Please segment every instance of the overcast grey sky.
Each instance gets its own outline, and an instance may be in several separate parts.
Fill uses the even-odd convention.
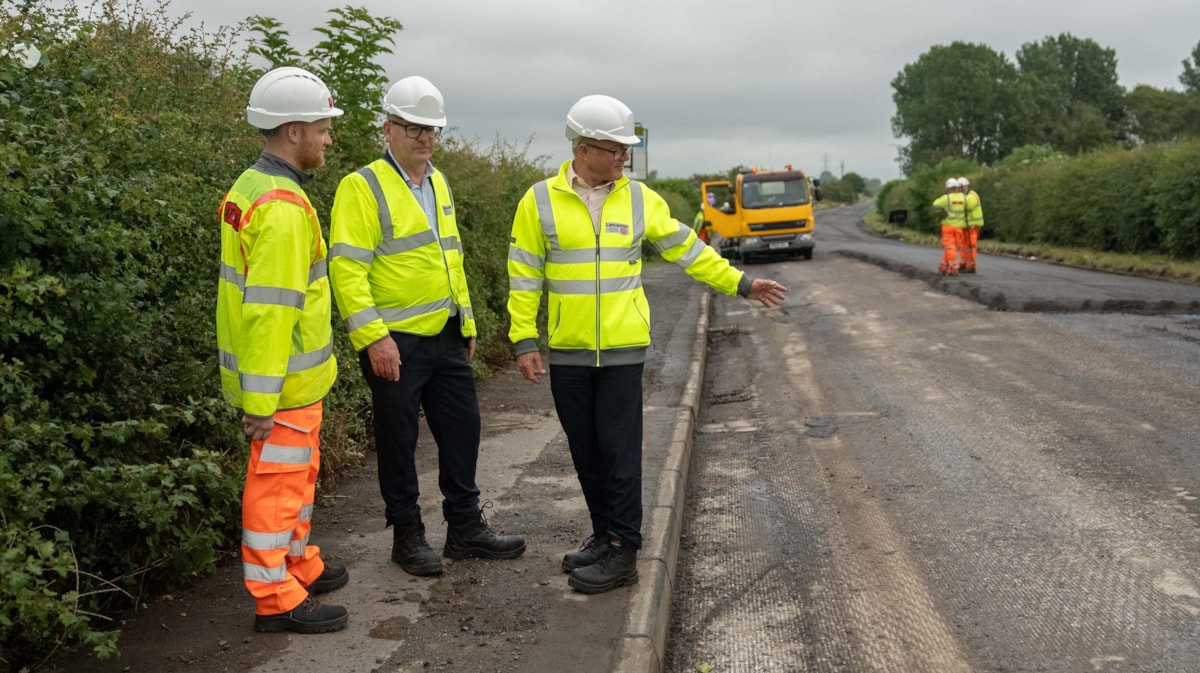
[[[570,157],[563,132],[565,112],[583,94],[604,93],[625,101],[648,131],[649,167],[663,177],[684,177],[703,172],[722,172],[738,164],[780,168],[788,162],[811,173],[851,171],[886,180],[897,176],[891,80],[933,45],[962,41],[985,44],[1013,59],[1021,45],[1065,32],[1115,50],[1121,84],[1128,88],[1141,84],[1178,89],[1182,63],[1200,39],[1200,0],[1014,0],[1007,2],[975,2],[868,0],[815,3],[796,0],[610,0],[606,2],[509,0],[290,0],[173,0],[169,12],[212,25],[231,25],[256,13],[280,20],[302,52],[320,38],[311,28],[325,24],[330,8],[350,4],[402,22],[394,53],[382,61],[391,80],[417,73],[430,79],[445,94],[449,124],[462,136],[489,146],[496,137],[521,145],[530,140],[529,156],[545,155],[555,164]]]

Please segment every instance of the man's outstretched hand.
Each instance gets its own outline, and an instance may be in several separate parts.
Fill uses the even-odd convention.
[[[751,289],[746,298],[760,302],[764,307],[771,308],[777,306],[784,301],[787,288],[772,280],[759,278],[752,281]]]

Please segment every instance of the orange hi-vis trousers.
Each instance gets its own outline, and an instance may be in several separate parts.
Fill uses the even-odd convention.
[[[242,555],[245,586],[256,600],[256,615],[270,615],[288,612],[303,602],[308,595],[306,587],[318,578],[325,568],[319,548],[308,544],[316,483],[320,463],[319,432],[322,419],[322,402],[302,408],[275,412],[273,430],[266,440],[251,442],[251,451],[245,483],[242,512]]]
[[[980,227],[969,227],[963,230],[965,238],[961,250],[961,255],[963,259],[963,268],[974,270],[976,268],[977,246],[977,242],[979,237]]]
[[[946,225],[942,225],[942,242],[944,251],[939,270],[940,274],[956,275],[959,267],[958,258],[958,251],[960,247],[965,247],[965,228]]]

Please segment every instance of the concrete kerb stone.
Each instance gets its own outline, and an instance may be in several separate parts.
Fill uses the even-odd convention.
[[[700,298],[699,314],[692,349],[692,362],[677,411],[671,445],[658,484],[656,503],[652,510],[639,564],[639,584],[634,588],[615,670],[620,673],[661,673],[663,664],[685,500],[693,432],[701,397],[707,352],[707,338],[711,292],[705,287]]]

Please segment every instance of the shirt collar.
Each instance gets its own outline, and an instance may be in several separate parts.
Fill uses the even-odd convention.
[[[395,169],[410,186],[421,187],[423,183],[429,179],[434,170],[432,163],[428,161],[426,163],[426,169],[424,178],[421,184],[415,183],[408,174],[401,166],[392,153],[389,146],[385,151],[383,158]]]
[[[264,150],[252,168],[265,174],[291,179],[298,184],[302,185],[312,179],[312,175],[304,172],[290,163],[275,155]]]
[[[611,189],[615,183],[614,181],[604,183],[594,186],[590,185],[574,170],[573,160],[568,164],[567,177],[569,184],[573,187],[578,184],[586,189],[591,190]]]

